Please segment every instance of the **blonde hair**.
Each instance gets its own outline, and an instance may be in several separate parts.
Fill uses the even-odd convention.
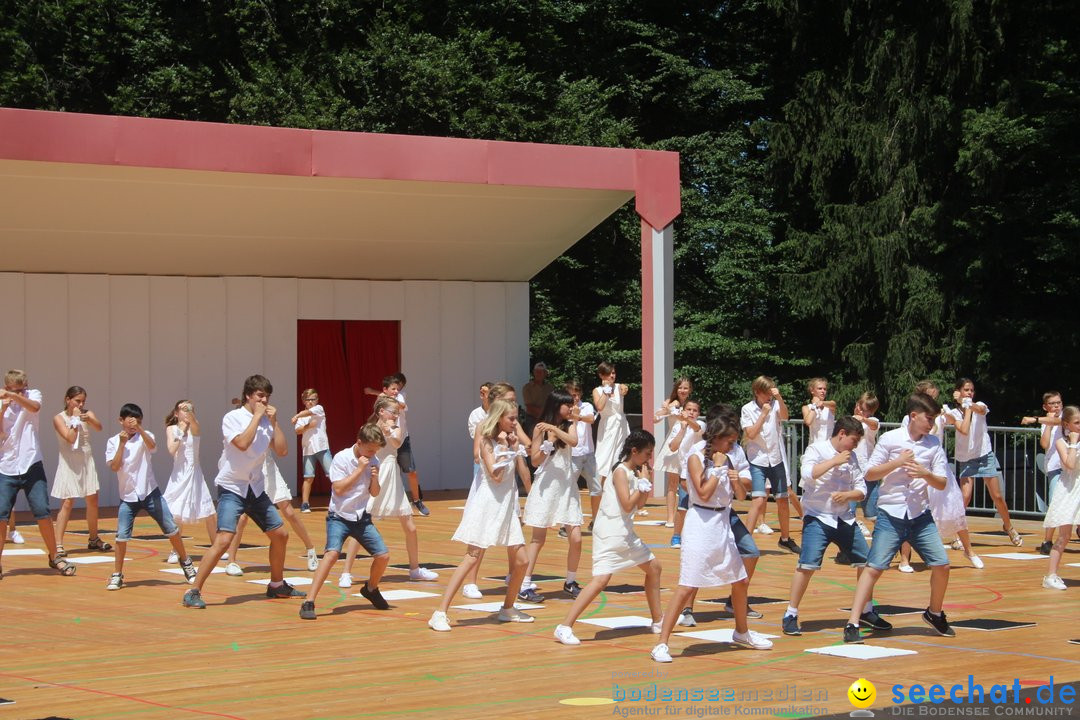
[[[11,369],[5,374],[4,379],[5,385],[18,383],[26,385],[27,381],[27,376],[24,370],[16,369]]]
[[[807,391],[812,393],[815,385],[819,383],[823,383],[828,388],[828,382],[826,378],[820,377],[814,377],[807,382]]]
[[[400,406],[396,399],[381,394],[374,405],[372,414],[366,422],[370,424],[377,424],[379,420],[379,415],[380,411],[386,408]]]
[[[879,400],[874,392],[870,391],[866,391],[859,396],[858,403],[864,407],[866,411],[872,414],[878,410],[880,405]]]
[[[318,396],[317,390],[313,388],[309,388],[304,390],[301,394],[301,399],[305,400],[310,397],[314,396]]]
[[[1076,419],[1080,414],[1080,407],[1071,405],[1063,408],[1061,421],[1063,425]]]
[[[511,414],[516,417],[518,408],[516,403],[512,403],[501,399],[496,399],[492,403],[487,416],[478,428],[478,432],[484,437],[491,439],[497,436],[499,422],[506,414]]]
[[[492,384],[489,390],[489,398],[496,399],[500,398],[508,392],[516,392],[514,386],[504,381],[500,381]]]
[[[357,435],[357,441],[362,444],[376,444],[380,447],[386,446],[386,440],[380,428],[376,425],[371,423],[367,423],[360,428]]]
[[[767,393],[776,387],[776,383],[770,378],[766,376],[759,376],[752,381],[751,388],[753,393]]]

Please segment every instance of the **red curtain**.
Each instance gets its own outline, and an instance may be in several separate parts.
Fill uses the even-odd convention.
[[[299,320],[297,331],[297,381],[298,393],[308,388],[316,388],[325,411],[330,448],[333,454],[352,444],[358,429],[370,414],[374,399],[363,395],[364,386],[380,389],[383,376],[397,371],[400,366],[399,322],[393,321]],[[313,493],[329,494],[329,482],[318,469]],[[297,435],[297,478],[302,477],[302,449]],[[294,401],[296,409],[303,409],[298,396]]]

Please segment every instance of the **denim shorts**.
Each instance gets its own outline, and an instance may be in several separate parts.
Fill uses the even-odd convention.
[[[1054,493],[1062,487],[1061,474],[1061,469],[1057,469],[1047,475],[1048,484],[1047,489],[1047,504],[1051,503]]]
[[[163,534],[169,537],[176,535],[179,531],[168,506],[159,489],[155,489],[143,499],[131,501],[121,500],[118,510],[116,542],[126,542],[131,539],[135,518],[140,510],[144,510],[157,523]]]
[[[760,554],[752,535],[740,518],[734,511],[730,511],[730,521],[731,529],[737,545],[740,557],[745,559],[750,558],[758,558]]]
[[[416,468],[412,452],[410,436],[406,436],[398,449],[397,460],[401,472],[405,474],[415,472]]]
[[[30,466],[24,474],[13,476],[0,474],[0,521],[7,521],[15,503],[18,491],[23,490],[35,519],[38,520],[50,517],[49,503],[46,478],[43,463],[39,461]]]
[[[770,480],[772,493],[775,498],[783,498],[788,496],[788,487],[785,467],[782,463],[774,466],[764,467],[751,464],[749,466],[752,482],[752,489],[751,496],[755,498],[760,497],[767,497],[766,480]]]
[[[241,514],[247,514],[264,533],[276,529],[283,525],[282,517],[266,493],[255,496],[249,486],[246,498],[220,487],[217,507],[217,528],[219,532],[236,533],[237,523]]]
[[[885,512],[879,512],[875,525],[867,565],[878,570],[886,570],[903,542],[907,540],[929,567],[949,566],[949,561],[930,511],[927,510],[919,516],[911,519],[897,518]],[[806,543],[804,528],[804,544]]]
[[[832,542],[849,556],[853,567],[861,567],[867,564],[869,547],[856,523],[848,524],[838,520],[836,528],[830,527],[817,518],[809,515],[803,518],[802,545],[797,568],[805,570],[819,570],[828,544]]]
[[[332,460],[331,454],[328,448],[313,454],[303,456],[303,472],[305,478],[311,478],[315,477],[316,471],[316,464],[320,464],[328,479]]]
[[[591,453],[586,455],[572,456],[572,474],[575,481],[580,476],[584,476],[587,482],[589,494],[591,496],[598,496],[602,494],[602,486],[597,471],[597,467],[595,455]]]
[[[864,499],[859,501],[850,501],[849,506],[853,512],[858,507],[862,508],[864,518],[871,519],[877,517],[878,511],[877,505],[880,486],[880,480],[876,481],[866,481],[866,495]]]
[[[992,451],[983,456],[970,460],[958,462],[957,475],[958,478],[975,478],[1000,477],[1002,473],[997,457]]]
[[[689,496],[688,492],[685,488],[684,483],[680,482],[678,486],[677,495],[677,509],[681,511],[688,511],[689,507]]]
[[[325,552],[341,552],[345,541],[349,537],[357,540],[367,553],[373,557],[384,555],[388,552],[383,540],[369,513],[365,512],[356,520],[349,520],[329,511],[326,518],[326,533],[327,537]]]

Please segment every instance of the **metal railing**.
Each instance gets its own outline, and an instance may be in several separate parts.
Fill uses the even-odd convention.
[[[1040,429],[1036,428],[988,426],[993,451],[1002,469],[1002,489],[1010,514],[1017,517],[1040,518],[1045,514],[1048,482],[1044,471],[1045,455],[1039,443]],[[807,431],[802,420],[784,420],[784,436],[788,459],[789,478],[798,478],[800,460],[807,443]],[[969,511],[976,514],[994,515],[995,509],[984,482],[975,482]],[[946,454],[953,458],[955,442],[955,431],[948,428],[945,437]],[[878,434],[899,427],[900,423],[882,422]]]

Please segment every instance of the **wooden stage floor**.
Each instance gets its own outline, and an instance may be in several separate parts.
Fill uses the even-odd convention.
[[[783,637],[779,629],[797,556],[777,550],[778,535],[755,536],[763,552],[750,592],[765,617],[750,623],[753,630],[778,636],[768,653],[735,649],[721,642],[672,636],[673,664],[657,665],[648,656],[656,638],[644,629],[611,629],[579,622],[575,629],[583,645],[565,648],[551,638],[570,601],[560,593],[566,543],[551,532],[537,572],[560,577],[539,585],[548,598],[533,625],[499,624],[482,612],[452,610],[453,632],[436,634],[425,625],[451,571],[441,568],[439,581],[411,583],[403,570],[391,568],[381,588],[437,594],[391,601],[391,610],[378,612],[351,590],[337,589],[335,572],[319,598],[317,622],[298,619],[299,600],[267,600],[257,580],[268,578],[265,549],[242,550],[243,577],[212,576],[203,594],[209,606],[204,612],[182,608],[183,577],[165,572],[166,540],[133,540],[129,546],[123,591],[106,592],[112,561],[80,565],[77,576],[65,579],[47,568],[45,555],[14,554],[43,548],[39,534],[22,513],[19,526],[28,543],[5,547],[0,696],[16,703],[0,707],[0,718],[158,719],[197,718],[561,718],[747,715],[794,718],[853,710],[845,692],[861,676],[877,685],[876,708],[890,708],[893,685],[968,683],[969,673],[979,685],[1060,683],[1080,679],[1080,646],[1066,642],[1080,636],[1080,567],[1063,564],[1061,573],[1070,587],[1065,593],[1040,588],[1047,561],[987,557],[996,553],[1034,554],[1042,533],[1040,522],[1019,520],[1025,546],[1013,549],[992,518],[971,518],[974,541],[987,566],[975,571],[957,551],[945,607],[951,621],[974,619],[1031,621],[1035,627],[994,631],[958,629],[955,639],[937,637],[914,613],[891,616],[895,631],[869,639],[865,645],[915,652],[885,659],[861,660],[807,653],[807,649],[841,645],[842,617],[852,598],[854,570],[833,563],[831,548],[801,607],[803,637]],[[461,496],[430,494],[431,518],[418,518],[422,563],[458,564],[464,547],[449,540],[460,517]],[[917,563],[915,575],[888,571],[878,585],[878,603],[922,609],[928,601],[929,573]],[[606,592],[585,612],[588,621],[648,614],[643,594]],[[678,550],[669,549],[670,529],[642,524],[637,528],[664,564],[665,589],[673,587],[678,575]],[[698,631],[731,629],[734,623],[720,606],[700,601],[727,596],[724,588],[703,592],[697,606]],[[380,522],[394,564],[406,561],[403,539],[398,522]],[[300,543],[291,538],[287,576],[308,577]],[[496,548],[485,561],[481,574],[492,578],[505,573],[505,553]],[[301,515],[320,550],[325,536],[322,511]],[[184,528],[196,558],[207,539],[203,526]],[[630,700],[653,691],[692,698],[670,702]],[[500,601],[501,581],[482,583],[486,601]],[[135,535],[158,533],[152,519],[139,516]],[[617,575],[612,585],[641,585],[640,572]],[[591,540],[586,537],[580,582],[589,578]],[[1080,544],[1074,538],[1064,563],[1080,563]],[[663,508],[652,505],[647,521],[663,520]],[[252,528],[244,540],[255,544],[262,538]],[[357,575],[366,573],[366,560],[358,560]],[[85,522],[75,520],[70,529],[85,531]],[[775,506],[770,505],[768,519],[776,527]],[[74,560],[95,554],[75,549]],[[115,530],[115,519],[106,519],[102,527]],[[81,547],[69,533],[67,548]]]

